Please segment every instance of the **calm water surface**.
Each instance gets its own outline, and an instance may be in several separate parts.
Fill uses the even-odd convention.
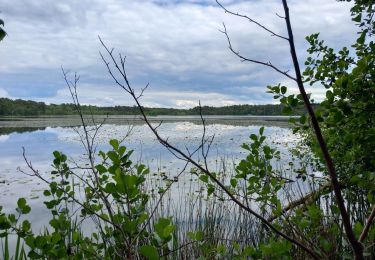
[[[28,218],[34,225],[39,226],[45,225],[43,215],[48,219],[49,213],[45,209],[43,203],[44,199],[42,193],[46,185],[39,180],[21,173],[18,168],[28,171],[22,155],[22,147],[25,148],[27,157],[34,167],[47,176],[51,170],[52,152],[56,150],[63,152],[72,160],[81,161],[84,151],[78,135],[72,127],[48,127],[34,131],[16,132],[7,131],[10,133],[0,135],[0,156],[1,160],[0,179],[0,205],[3,205],[5,211],[12,211],[16,206],[17,197],[26,197],[33,210]],[[141,161],[149,166],[152,171],[163,171],[172,176],[185,165],[176,158],[157,142],[155,138],[146,126],[138,124],[133,127],[130,135],[124,139],[123,144],[130,149],[134,149],[133,161]],[[258,132],[261,125],[251,125],[245,126],[226,122],[225,124],[215,123],[207,126],[207,135],[215,135],[214,141],[210,151],[208,160],[211,168],[215,171],[218,166],[218,162],[222,159],[237,161],[246,156],[240,145],[245,142],[249,142],[249,135]],[[161,135],[166,138],[172,143],[183,150],[189,149],[191,151],[200,144],[202,133],[202,126],[191,122],[178,121],[162,124],[158,129]],[[264,133],[267,137],[268,143],[279,148],[284,155],[288,158],[288,148],[294,145],[297,140],[290,129],[276,126],[267,126]],[[113,138],[123,139],[130,129],[129,125],[108,124],[103,126],[97,138],[97,149],[105,151],[109,149],[108,141]]]

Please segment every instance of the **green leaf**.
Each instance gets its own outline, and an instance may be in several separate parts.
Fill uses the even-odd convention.
[[[259,134],[262,135],[263,135],[264,131],[265,128],[263,127],[262,126],[259,130]]]
[[[2,215],[0,215],[0,230],[5,230],[10,228],[11,227],[11,223],[10,225],[8,218],[7,220],[6,216]]]
[[[171,225],[171,220],[167,218],[160,218],[156,224],[154,225],[155,229],[156,232],[161,239],[167,239],[171,237],[171,233],[172,233],[174,229],[174,225]]]
[[[47,242],[46,238],[43,236],[37,236],[35,240],[35,246],[38,248],[42,249]]]
[[[56,159],[60,159],[61,157],[61,153],[58,151],[53,151],[53,154]]]
[[[61,236],[60,233],[56,232],[52,234],[51,242],[54,244],[56,244],[61,240]],[[73,235],[76,233],[75,231]]]
[[[27,256],[31,259],[39,259],[43,257],[34,251],[30,251]]]
[[[115,139],[111,139],[109,142],[112,147],[116,150],[118,150],[119,146],[119,141]]]
[[[250,137],[250,139],[254,140],[252,141],[257,141],[258,140],[257,135],[253,134],[251,134]]]
[[[203,239],[203,232],[201,231],[198,231],[194,232],[188,232],[188,234],[187,234],[189,238],[193,241],[202,241]]]
[[[110,182],[111,183],[106,184],[105,188],[105,192],[110,194],[115,193],[116,193],[116,185],[114,183]]]
[[[118,152],[120,155],[121,157],[126,151],[126,147],[124,146],[120,146],[118,150]]]
[[[202,241],[203,239],[203,232],[201,231],[197,231],[195,237],[197,241]]]
[[[212,184],[210,185],[209,183],[209,186],[207,190],[207,193],[209,197],[215,190],[215,188]]]
[[[334,98],[333,92],[329,90],[326,92],[326,96],[329,101],[332,102]]]
[[[128,221],[123,224],[124,230],[128,233],[132,234],[136,231],[137,225],[136,221]]]
[[[195,232],[189,231],[188,233],[187,231],[187,235],[191,240],[195,241]]]
[[[234,189],[237,185],[237,179],[233,178],[230,180],[231,187],[232,186]]]
[[[79,237],[79,233],[76,231],[74,232],[73,233],[73,241],[78,241],[80,236]]]
[[[31,210],[30,205],[29,207],[26,203],[26,200],[23,198],[19,198],[17,202],[17,207],[18,205],[17,211],[23,214],[28,214]]]
[[[201,174],[199,178],[202,182],[207,183],[208,183],[208,176],[205,174],[202,174],[202,176]]]
[[[357,40],[357,43],[362,45],[363,44],[364,44],[366,36],[367,31],[366,30],[362,32],[360,36]]]
[[[23,208],[26,204],[26,199],[24,198],[19,198],[17,202],[17,205],[19,208]]]
[[[48,190],[44,190],[43,195],[46,196],[51,196],[51,192]]]
[[[49,223],[53,228],[58,229],[60,226],[60,222],[56,219],[51,219]]]
[[[282,86],[281,89],[281,94],[285,94],[287,90],[288,89],[284,86]]]
[[[280,100],[281,105],[282,104],[286,104],[287,102],[287,98],[286,97],[282,97]]]
[[[271,154],[272,151],[270,147],[266,145],[266,146],[263,147],[264,154],[267,155]]]
[[[25,238],[25,241],[26,245],[27,245],[31,248],[33,249],[34,248],[34,244],[35,240],[33,236],[29,236]]]
[[[358,15],[351,19],[355,22],[360,23],[362,18],[362,14],[360,12]]]
[[[148,245],[144,245],[140,247],[140,253],[145,257],[150,260],[155,260],[159,259],[159,255],[157,250],[154,246]]]
[[[287,106],[282,109],[282,113],[285,115],[290,115],[292,112],[292,108],[288,106]]]
[[[10,214],[8,215],[8,219],[11,223],[15,223],[13,224],[17,223],[17,220],[14,214]]]
[[[22,229],[24,232],[28,232],[30,229],[31,228],[31,224],[28,220],[24,220],[22,223]]]
[[[106,166],[105,168],[102,164],[98,164],[100,165],[96,165],[95,167],[98,171],[101,175],[102,174],[106,172],[107,172]]]
[[[107,154],[107,155],[110,159],[111,161],[117,164],[120,163],[120,159],[117,153],[113,151],[109,151]]]

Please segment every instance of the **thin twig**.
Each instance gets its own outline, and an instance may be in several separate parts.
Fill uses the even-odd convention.
[[[287,41],[289,40],[288,38],[278,34],[268,28],[262,24],[249,17],[246,15],[241,14],[233,12],[227,9],[217,0],[216,0],[217,4],[226,12],[224,13],[228,13],[232,15],[247,19],[250,22],[255,24],[259,27],[268,32],[271,33],[271,36],[275,36],[282,39]]]
[[[125,65],[121,61],[122,66],[120,68],[112,53],[104,43],[99,36],[100,41],[113,63],[115,67],[123,77],[125,84],[118,83],[118,79],[115,77],[109,64],[104,58],[103,55],[101,55],[105,65],[109,71],[109,73],[116,83],[128,93],[130,94],[139,109],[142,116],[146,124],[155,136],[159,142],[176,156],[177,155],[184,160],[189,162],[200,170],[204,174],[205,174],[218,186],[222,189],[225,194],[230,197],[233,202],[243,209],[257,218],[277,234],[299,247],[305,251],[315,259],[320,259],[319,255],[310,248],[308,247],[302,242],[294,238],[289,236],[280,230],[275,226],[271,223],[264,217],[252,209],[248,207],[235,197],[225,184],[220,181],[213,173],[204,167],[188,155],[181,150],[174,146],[165,139],[161,137],[159,133],[157,132],[148,119],[147,115],[145,113],[144,109],[130,85],[126,75],[125,69]]]
[[[223,24],[224,30],[218,30],[221,32],[226,36],[228,44],[229,50],[243,61],[251,62],[257,64],[263,65],[264,66],[269,67],[278,72],[295,81],[296,81],[296,78],[295,78],[289,74],[288,75],[288,71],[284,71],[277,67],[273,65],[270,61],[268,62],[261,61],[253,59],[248,58],[242,55],[237,51],[235,51],[233,47],[229,36],[226,27],[224,23]]]
[[[371,213],[367,220],[367,222],[359,238],[359,242],[363,243],[368,233],[373,222],[375,218],[375,205],[374,205]]]

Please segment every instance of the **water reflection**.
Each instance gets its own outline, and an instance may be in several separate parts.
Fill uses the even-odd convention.
[[[28,160],[32,162],[35,169],[46,175],[51,171],[51,163],[53,159],[52,152],[58,150],[68,155],[70,159],[81,160],[84,150],[76,131],[80,132],[83,128],[61,127],[48,127],[32,128],[28,127],[14,131],[8,130],[7,134],[0,135],[0,156],[1,160],[0,179],[0,205],[4,206],[5,211],[14,210],[17,197],[27,197],[32,207],[30,219],[37,228],[42,226],[49,213],[44,208],[42,191],[47,186],[38,179],[22,174],[17,168],[28,170],[22,156],[22,147],[25,148]],[[184,163],[178,160],[169,152],[159,144],[148,128],[144,125],[135,125],[132,129],[131,133],[123,142],[128,148],[134,150],[133,161],[141,161],[149,166],[152,171],[162,171],[174,175],[183,167]],[[246,156],[240,146],[243,142],[248,142],[250,134],[258,132],[260,125],[254,125],[241,126],[234,124],[216,124],[207,124],[207,135],[216,135],[208,158],[209,164],[215,169],[222,158],[232,162],[237,161]],[[202,126],[196,123],[180,121],[182,122],[164,123],[158,129],[161,135],[182,150],[193,150],[201,143]],[[288,149],[296,140],[289,128],[274,127],[267,127],[264,133],[268,138],[267,142],[273,146],[277,146],[283,153],[288,154]],[[129,130],[129,125],[108,124],[103,126],[96,139],[97,143],[97,151],[109,149],[108,141],[113,138],[122,139],[126,136]],[[201,159],[197,153],[196,160]],[[181,197],[181,189],[177,196]]]
[[[0,136],[4,135],[8,135],[12,133],[18,133],[31,132],[41,130],[43,130],[47,127],[0,127]]]
[[[35,128],[56,127],[66,127],[81,126],[81,120],[79,116],[70,115],[68,116],[57,116],[13,117],[0,117],[0,128],[6,128],[9,130],[14,129],[14,131],[21,131],[21,128]],[[208,125],[217,124],[228,125],[243,126],[260,125],[269,126],[290,127],[288,121],[289,117],[281,116],[204,116],[205,123]],[[99,124],[105,122],[105,124],[126,125],[132,124],[133,125],[141,125],[145,124],[143,119],[139,116],[113,115],[109,116],[99,115],[95,115],[84,119],[87,125]],[[151,122],[164,122],[168,123],[187,122],[194,124],[201,125],[202,123],[200,116],[151,116],[147,118]]]

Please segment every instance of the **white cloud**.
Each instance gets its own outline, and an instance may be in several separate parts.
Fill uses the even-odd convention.
[[[0,70],[5,77],[0,83],[8,93],[17,79],[17,72],[28,73],[39,79],[50,75],[41,75],[47,70],[60,70],[60,66],[77,71],[85,81],[81,95],[82,99],[93,104],[107,105],[120,103],[117,92],[107,87],[110,81],[98,54],[99,50],[103,51],[96,36],[101,35],[105,43],[128,56],[128,75],[137,87],[150,82],[155,92],[148,92],[147,102],[154,105],[165,104],[178,106],[193,105],[200,99],[209,98],[212,93],[219,95],[218,104],[229,104],[246,101],[248,103],[273,102],[272,97],[266,101],[265,95],[252,95],[256,87],[283,81],[283,77],[267,68],[241,62],[228,50],[225,38],[218,30],[225,21],[234,47],[243,54],[248,57],[272,62],[284,70],[291,69],[292,64],[289,55],[289,49],[285,41],[275,38],[243,19],[226,14],[213,1],[203,0],[169,1],[133,0],[81,1],[67,0],[63,2],[48,0],[42,2],[37,0],[22,1],[18,0],[10,1],[0,0],[1,5],[8,35],[1,44],[0,55],[2,59]],[[289,1],[298,54],[302,65],[305,57],[306,42],[303,37],[314,32],[321,32],[322,38],[335,47],[350,46],[355,36],[349,13],[349,4],[332,0]],[[261,1],[233,1],[223,1],[228,9],[246,14],[263,23],[276,32],[285,35],[285,24],[275,13],[282,14],[282,7],[280,1],[273,0]],[[54,103],[69,102],[65,90],[61,90],[62,85],[59,81],[54,87],[56,93],[54,97],[46,98],[41,96],[40,100]],[[254,89],[245,100],[242,93],[232,93],[231,88],[245,86]],[[177,100],[173,102],[160,100],[168,92]],[[190,93],[200,93],[186,98],[179,98],[174,93]],[[38,86],[29,86],[29,81],[24,84],[38,92]]]
[[[202,105],[213,106],[221,106],[232,105],[242,103],[240,98],[235,95],[227,95],[220,93],[211,92],[173,91],[155,91],[151,89],[146,91],[144,96],[140,99],[143,106],[152,107],[169,107],[188,108],[197,106],[200,99],[202,104]],[[86,105],[88,104],[102,106],[114,106],[118,105],[125,106],[132,106],[136,104],[126,92],[115,86],[100,86],[84,84],[81,84],[78,89],[78,95],[81,104]],[[67,88],[58,91],[56,96],[50,98],[34,99],[40,101],[42,100],[48,103],[71,103],[71,97]]]
[[[2,142],[6,142],[9,138],[11,136],[7,135],[0,135],[0,144]]]
[[[8,93],[5,89],[1,88],[0,89],[0,98],[5,98],[9,97]]]
[[[221,106],[232,105],[240,102],[240,99],[235,96],[228,95],[215,92],[201,92],[179,91],[174,92],[170,91],[166,92],[160,91],[151,92],[151,91],[144,96],[143,102],[149,106],[160,107],[174,107],[183,108],[194,107],[198,105],[200,100],[202,106]]]

